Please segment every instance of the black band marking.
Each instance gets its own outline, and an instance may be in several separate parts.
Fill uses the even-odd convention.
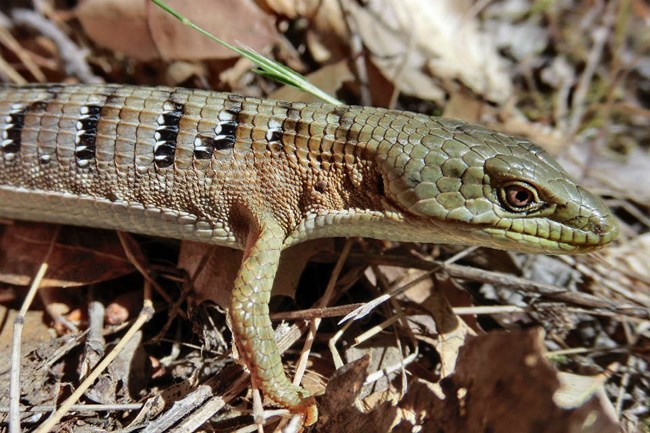
[[[28,105],[17,103],[12,105],[11,110],[5,118],[4,121],[5,124],[2,133],[2,139],[0,143],[0,150],[7,160],[13,159],[20,151],[22,140],[22,132],[25,125],[25,119],[27,114],[32,113],[43,113],[47,108],[49,100],[41,100],[32,102]],[[53,99],[57,94],[50,93]]]
[[[279,120],[276,118],[271,117],[268,122],[267,131],[265,137],[268,143],[271,144],[282,145],[282,141],[284,134],[283,126],[284,122]]]
[[[235,121],[229,120],[224,121],[220,121],[215,128],[215,132],[217,136],[224,135],[235,136],[238,123]]]
[[[243,97],[236,95],[228,95],[228,97],[224,102],[224,109],[218,113],[218,120],[214,129],[215,137],[201,134],[196,137],[194,141],[194,158],[201,160],[211,159],[214,152],[233,149],[237,139],[237,130],[240,120],[240,114],[243,108]]]
[[[1,147],[4,157],[9,160],[14,158],[20,151],[21,143],[21,136],[24,125],[25,116],[28,111],[28,107],[23,104],[16,103],[11,106],[11,110],[5,118],[3,126]]]
[[[168,99],[163,103],[163,113],[157,119],[158,126],[154,134],[155,143],[154,146],[154,162],[157,168],[165,168],[171,166],[174,160],[179,130],[180,121],[183,114],[184,104],[179,103]]]
[[[281,141],[283,136],[283,132],[278,130],[269,130],[269,134],[267,134],[267,140],[270,142],[277,142],[281,144]]]
[[[239,95],[233,94],[228,94],[227,98],[224,102],[224,108],[226,111],[230,111],[235,115],[242,111],[243,102],[245,101],[245,98]]]
[[[214,138],[212,143],[215,150],[219,151],[220,150],[224,150],[233,149],[236,139],[234,136],[219,136]]]
[[[228,150],[233,149],[236,141],[235,136],[218,136],[214,138],[206,135],[199,135],[195,138],[194,145],[194,158],[203,160],[212,158],[214,151]]]
[[[75,151],[75,157],[77,165],[82,168],[89,166],[91,161],[95,159],[96,150],[95,141],[96,143],[97,126],[100,118],[101,106],[93,104],[80,107],[80,117],[76,124]]]
[[[28,112],[41,113],[45,112],[50,101],[51,100],[40,100],[34,102],[29,105]],[[57,95],[53,94],[51,94],[52,98],[53,98]]]

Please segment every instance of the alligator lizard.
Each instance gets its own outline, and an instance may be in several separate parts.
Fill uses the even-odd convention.
[[[233,290],[229,311],[235,340],[252,375],[253,383],[275,402],[294,410],[304,410],[309,393],[287,380],[276,345],[268,309],[270,293],[282,249],[307,239],[338,236],[361,236],[390,240],[466,244],[521,251],[557,254],[592,251],[612,241],[618,232],[616,221],[602,201],[578,185],[549,156],[527,140],[511,137],[476,125],[414,113],[365,107],[294,103],[197,90],[106,85],[55,85],[0,86],[0,217],[117,229],[138,233],[218,244],[244,250],[244,257]]]

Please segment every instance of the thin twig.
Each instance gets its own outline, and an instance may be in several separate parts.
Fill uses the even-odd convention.
[[[354,241],[353,239],[347,239],[339,258],[331,275],[325,292],[316,305],[316,307],[323,307],[329,303],[333,295],[335,287],[341,272],[349,254]],[[299,384],[306,368],[307,358],[315,337],[317,331],[322,319],[316,318],[311,321],[310,326],[297,368],[294,378],[294,383]]]
[[[349,314],[344,317],[339,323],[342,323],[351,319],[358,320],[364,317],[368,314],[375,308],[386,301],[404,292],[429,278],[431,274],[444,268],[461,259],[476,249],[478,247],[470,247],[464,249],[450,258],[443,262],[438,262],[435,266],[425,269],[427,272],[415,279],[405,284],[401,284],[401,281],[393,284],[391,289]]]
[[[607,7],[601,25],[594,29],[591,34],[593,41],[593,45],[586,62],[585,68],[579,79],[574,95],[572,103],[573,112],[569,124],[568,136],[573,137],[576,133],[581,124],[586,107],[585,101],[597,67],[600,65],[606,43],[615,21],[615,8],[616,2],[611,2]]]
[[[127,259],[140,273],[143,277],[167,303],[172,304],[174,301],[160,285],[150,274],[147,268],[146,260],[141,252],[137,243],[133,241],[132,237],[127,232],[118,231],[117,233]],[[186,320],[187,318],[186,314],[182,311],[178,311],[179,316]]]
[[[49,247],[33,281],[26,297],[17,316],[14,321],[14,325],[12,341],[11,364],[9,399],[9,433],[18,433],[21,431],[20,422],[20,369],[22,332],[24,325],[25,316],[32,303],[44,276],[48,268],[48,262],[57,240],[59,232],[59,225],[53,234]]]
[[[350,49],[360,93],[359,97],[361,105],[369,106],[373,104],[369,88],[368,73],[363,52],[364,49],[362,39],[357,30],[358,24],[349,10],[348,2],[343,0],[339,0],[339,7],[344,18],[349,36]]]
[[[550,284],[536,282],[528,279],[505,273],[476,268],[469,266],[427,260],[388,254],[381,255],[350,253],[349,263],[380,264],[413,268],[431,271],[429,272],[443,271],[451,277],[496,285],[504,288],[527,293],[546,298],[584,307],[598,308],[628,316],[643,319],[650,319],[650,310],[639,306],[618,303],[585,293],[572,291],[568,289]],[[317,258],[332,261],[336,260],[330,253],[319,253]],[[399,288],[403,291],[406,288]]]
[[[3,45],[14,54],[38,82],[46,82],[46,77],[36,64],[32,60],[25,50],[18,42],[8,30],[9,26],[12,24],[8,17],[0,12],[0,43]],[[27,82],[17,71],[2,58],[0,56],[0,60],[3,65],[2,67],[4,71],[13,82],[17,84],[26,84]]]
[[[129,404],[80,404],[71,406],[70,411],[75,412],[102,412],[125,411],[132,411],[141,409],[144,405],[141,403],[131,403]],[[55,405],[38,405],[36,406],[20,406],[21,413],[38,413],[51,412],[57,409]],[[0,406],[0,413],[7,413],[11,410],[6,406]]]
[[[15,23],[29,28],[47,37],[55,43],[59,50],[59,54],[64,64],[65,69],[68,74],[76,76],[81,82],[88,83],[102,83],[105,81],[93,73],[86,60],[87,53],[76,45],[70,38],[48,19],[39,13],[28,9],[14,9],[12,12],[12,17]]]
[[[36,428],[35,433],[46,433],[52,431],[53,428],[96,380],[99,376],[119,354],[145,323],[151,319],[154,313],[153,304],[151,298],[151,287],[145,280],[145,298],[143,303],[143,307],[137,319],[114,348],[97,366],[70,396],[63,403],[60,408],[37,429]]]

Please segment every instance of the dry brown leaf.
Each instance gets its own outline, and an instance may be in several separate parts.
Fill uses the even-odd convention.
[[[477,123],[481,121],[480,117],[484,107],[484,102],[480,101],[473,95],[463,89],[449,93],[451,94],[444,108],[443,117],[445,117],[457,119],[472,123]]]
[[[381,404],[368,414],[358,408],[359,395],[367,375],[367,370],[371,358],[367,355],[340,368],[328,383],[325,393],[318,398],[320,412],[318,422],[313,430],[334,433],[346,433],[351,431],[368,432],[385,432],[389,431],[398,410],[387,403]]]
[[[259,2],[276,14],[286,16],[292,19],[303,17],[310,21],[306,34],[307,44],[311,54],[317,63],[331,63],[347,56],[349,49],[349,36],[346,24],[338,0],[259,0]]]
[[[435,321],[438,332],[438,337],[435,346],[440,356],[441,368],[441,377],[445,377],[451,374],[455,371],[458,356],[459,352],[466,343],[467,339],[475,333],[463,320],[453,313],[452,309],[447,300],[441,292],[434,290],[428,298],[421,304],[423,308],[431,314]]]
[[[134,270],[129,262],[115,233],[110,231],[62,226],[58,234],[56,244],[48,260],[49,268],[40,288],[55,287],[73,287],[98,283],[126,275]],[[0,238],[0,282],[17,285],[29,285],[48,250],[56,229],[54,225],[17,222],[13,225],[5,228]]]
[[[495,332],[469,340],[461,351],[455,373],[441,384],[444,395],[440,396],[440,388],[422,381],[416,381],[400,404],[403,411],[403,419],[393,432],[411,432],[416,424],[425,432],[463,433],[485,431],[496,433],[528,432],[543,433],[618,433],[616,424],[602,407],[597,398],[591,398],[578,407],[568,409],[557,406],[553,398],[560,385],[556,372],[545,358],[541,332],[537,330],[511,332]],[[418,422],[414,422],[406,414],[415,414]]]
[[[159,58],[167,60],[193,60],[209,58],[232,58],[238,55],[192,30],[147,0],[84,0],[76,10],[76,15],[88,36],[101,45],[139,60],[149,60]],[[274,27],[275,18],[265,13],[251,0],[194,0],[190,2],[179,0],[167,0],[168,4],[195,23],[221,39],[233,44],[240,42],[256,50],[261,50],[273,43],[279,37]]]
[[[201,78],[206,77],[208,74],[206,66],[201,63],[197,62],[175,61],[166,69],[166,81],[171,84],[177,85],[176,84],[185,82],[194,77]]]
[[[192,241],[182,241],[179,256],[178,267],[185,270],[193,282],[193,301],[197,304],[209,300],[225,308],[229,305],[230,293],[243,256],[241,251]]]
[[[140,60],[150,60],[160,56],[154,40],[146,24],[147,18],[147,9],[145,1],[137,0],[83,0],[76,9],[76,15],[88,36],[98,44],[114,51],[122,53]]]
[[[590,141],[573,145],[558,157],[559,161],[570,173],[586,173],[585,178],[580,180],[587,187],[595,187],[612,192],[609,194],[620,199],[626,199],[645,207],[650,207],[650,153],[640,146],[636,146],[623,157],[617,159],[600,151],[594,149]]]
[[[346,2],[347,13],[353,29],[358,33],[371,55],[370,59],[382,72],[384,76],[404,93],[439,102],[444,102],[446,92],[455,91],[454,81],[459,81],[476,93],[491,101],[502,103],[511,95],[511,83],[503,61],[498,55],[489,35],[478,30],[477,19],[466,14],[472,3],[468,0],[440,0],[433,2],[424,2],[416,0],[372,0],[364,2]],[[336,60],[348,55],[349,33],[338,0],[323,0],[303,2],[296,0],[265,0],[265,4],[274,11],[294,18],[299,16],[307,18],[310,24],[306,37],[312,53],[320,63]]]
[[[598,400],[602,408],[611,420],[616,420],[616,411],[612,404],[609,400],[605,388],[605,384],[607,380],[607,375],[586,376],[561,372],[557,375],[560,382],[560,388],[554,393],[554,400],[558,406],[567,409],[578,408],[587,403],[594,398]]]
[[[622,244],[609,247],[602,252],[605,262],[611,264],[612,267],[622,272],[627,272],[638,275],[650,282],[650,262],[647,260],[650,255],[650,233],[645,233],[628,242]]]
[[[384,333],[375,335],[367,340],[351,346],[345,350],[346,362],[352,362],[367,356],[369,360],[367,371],[374,373],[377,372],[395,371],[395,368],[403,365],[406,355],[403,351],[408,342],[403,342],[402,348],[397,344],[395,335]],[[369,397],[378,393],[382,396],[378,399],[384,402],[388,395],[398,395],[399,393],[395,391],[395,386],[392,385],[395,374],[385,374],[364,388],[357,393],[358,398],[363,399],[370,398],[377,401],[377,398]],[[361,329],[364,331],[372,331],[372,329]],[[398,370],[396,374],[400,374]]]
[[[333,64],[324,66],[315,72],[310,74],[306,77],[310,83],[331,95],[336,95],[336,92],[342,87],[344,82],[356,79],[350,70],[346,61],[340,61]],[[314,102],[322,102],[319,98],[304,92],[292,86],[285,85],[269,95],[271,98],[289,101],[297,101],[309,103]]]
[[[179,256],[179,267],[186,270],[194,282],[194,302],[198,303],[209,300],[225,308],[229,305],[230,296],[236,275],[241,263],[243,255],[241,251],[225,247],[213,246],[196,242],[182,241]],[[296,245],[284,251],[282,255],[273,288],[273,295],[280,295],[293,297],[303,270],[310,258],[322,251],[334,251],[334,239],[319,239]],[[211,255],[199,275],[194,277],[206,254]]]
[[[453,81],[459,81],[476,93],[491,101],[502,103],[511,95],[511,83],[503,61],[498,55],[489,35],[478,30],[477,20],[466,13],[472,7],[469,0],[441,0],[430,2],[415,0],[372,0],[363,3],[349,2],[349,10],[356,28],[372,56],[372,60],[402,92],[422,98],[442,102],[446,91],[453,89]]]

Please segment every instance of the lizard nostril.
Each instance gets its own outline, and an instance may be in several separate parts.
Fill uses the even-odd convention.
[[[610,215],[592,218],[590,222],[585,228],[602,239],[608,239],[607,243],[608,242],[616,238],[618,233],[618,225],[614,217]]]

